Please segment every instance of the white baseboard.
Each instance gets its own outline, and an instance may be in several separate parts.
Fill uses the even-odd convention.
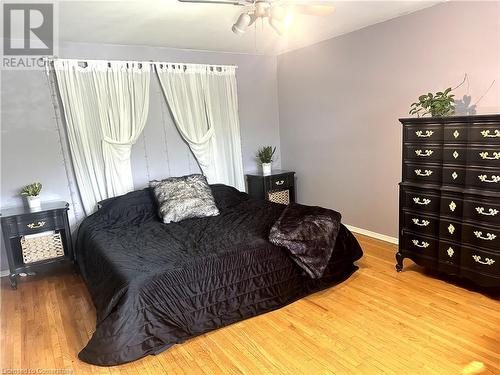
[[[364,229],[355,227],[350,225],[344,224],[350,231],[367,236],[374,238],[397,245],[399,241],[398,242],[398,238],[393,237],[378,233]]]

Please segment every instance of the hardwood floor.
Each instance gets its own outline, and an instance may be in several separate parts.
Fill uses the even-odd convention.
[[[67,369],[67,371],[46,371],[42,373],[151,374],[195,374],[199,373],[258,374],[437,374],[441,375],[470,373],[465,366],[484,368],[474,373],[500,374],[500,302],[498,298],[481,294],[461,284],[448,283],[435,275],[425,274],[421,268],[406,260],[404,272],[396,273],[394,269],[395,246],[363,236],[357,236],[366,254],[359,263],[360,269],[346,282],[298,301],[286,307],[195,338],[155,356],[150,356],[130,364],[113,367],[95,367],[78,360],[77,353],[86,343],[94,329],[95,312],[84,284],[78,276],[68,272],[40,278],[36,276],[20,280],[17,292],[10,290],[7,278],[2,278],[0,367],[5,374],[5,369]]]

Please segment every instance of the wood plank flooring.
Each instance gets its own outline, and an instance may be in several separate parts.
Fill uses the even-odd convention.
[[[10,290],[7,278],[2,278],[1,295],[1,313],[0,368],[3,374],[8,369],[29,369],[45,373],[102,374],[348,374],[469,374],[466,366],[482,368],[480,374],[500,374],[500,298],[482,294],[468,286],[428,274],[407,259],[402,274],[394,271],[395,245],[357,235],[366,255],[358,262],[360,269],[346,282],[298,301],[286,307],[195,338],[155,356],[150,356],[129,364],[112,367],[91,366],[78,360],[77,353],[87,342],[95,326],[95,312],[85,286],[79,276],[68,272],[42,277],[37,276],[21,279],[17,291]]]

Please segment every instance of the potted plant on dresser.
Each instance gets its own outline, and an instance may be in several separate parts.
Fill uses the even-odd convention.
[[[276,149],[276,147],[268,146],[264,146],[259,149],[257,153],[257,157],[260,162],[261,162],[263,175],[266,176],[270,175],[271,173],[273,159]]]
[[[33,183],[25,186],[21,191],[21,195],[25,197],[26,197],[27,202],[30,209],[36,209],[41,207],[40,197],[39,196],[42,188],[42,184],[39,182],[35,182]]]

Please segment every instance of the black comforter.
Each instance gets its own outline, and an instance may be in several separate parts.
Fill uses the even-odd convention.
[[[213,185],[212,190],[221,214],[215,217],[185,220],[179,223],[164,224],[157,218],[154,202],[149,189],[133,192],[104,202],[100,210],[84,220],[80,227],[76,248],[78,264],[97,311],[97,329],[79,356],[83,361],[99,365],[115,365],[134,360],[149,354],[155,354],[189,338],[252,316],[278,308],[306,295],[345,280],[358,268],[352,263],[363,255],[355,238],[345,227],[341,227],[331,259],[321,279],[311,279],[287,254],[285,249],[271,244],[267,239],[273,223],[279,218],[284,206],[254,199],[249,199],[248,195],[223,185]]]

